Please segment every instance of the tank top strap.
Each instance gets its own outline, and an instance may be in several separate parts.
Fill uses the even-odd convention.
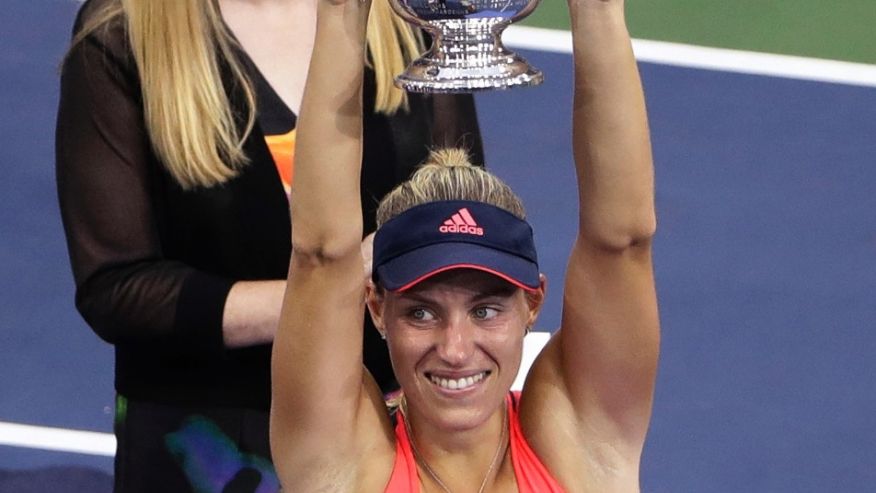
[[[419,479],[417,465],[406,429],[404,422],[404,417],[402,413],[397,411],[392,413],[393,420],[395,425],[396,445],[396,455],[392,473],[384,493],[419,493]]]
[[[527,442],[522,430],[518,413],[519,407],[520,391],[512,391],[507,397],[509,417],[511,458],[519,493],[564,493],[564,490],[543,464]]]

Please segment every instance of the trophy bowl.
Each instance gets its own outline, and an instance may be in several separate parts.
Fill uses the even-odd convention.
[[[423,56],[411,63],[407,70],[396,78],[396,85],[410,92],[449,93],[460,93],[491,89],[504,89],[516,86],[539,85],[543,80],[542,72],[532,67],[520,56],[506,49],[501,42],[500,33],[509,25],[527,16],[535,9],[540,0],[388,0],[394,11],[404,19],[428,33],[432,39],[432,46]]]

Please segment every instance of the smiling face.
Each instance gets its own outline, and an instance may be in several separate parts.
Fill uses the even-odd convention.
[[[470,269],[456,269],[436,275],[401,293],[391,292],[380,294],[370,290],[369,304],[378,329],[385,331],[394,370],[405,394],[409,407],[437,428],[449,431],[471,429],[485,422],[501,405],[515,378],[520,365],[525,329],[533,323],[543,298],[543,287],[531,295],[492,274]]]

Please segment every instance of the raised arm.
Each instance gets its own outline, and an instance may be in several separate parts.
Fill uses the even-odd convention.
[[[364,57],[364,28],[370,2],[326,0],[319,2],[316,40],[301,108],[296,151],[296,183],[291,196],[293,250],[288,284],[272,359],[273,397],[271,423],[272,454],[285,491],[348,491],[359,481],[357,465],[364,452],[358,449],[361,428],[367,433],[380,433],[379,407],[362,405],[380,401],[375,385],[367,382],[362,362],[362,329],[364,306],[364,275],[361,250],[362,225],[359,187],[362,139],[362,80]]]
[[[601,491],[632,491],[637,488],[638,464],[650,416],[659,342],[659,324],[651,258],[651,239],[655,229],[652,159],[643,93],[624,18],[623,0],[569,0],[574,39],[575,85],[573,124],[574,157],[579,191],[579,232],[567,267],[561,328],[535,366],[533,389],[577,427],[578,448],[599,471],[587,470],[585,474],[601,473]],[[543,382],[559,383],[554,386],[540,386]],[[536,446],[540,452],[550,447]]]

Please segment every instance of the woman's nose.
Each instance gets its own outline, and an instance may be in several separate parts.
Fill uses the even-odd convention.
[[[474,351],[474,331],[471,323],[466,319],[450,321],[440,333],[438,344],[438,354],[444,361],[451,365],[457,366],[464,365],[471,357]]]

